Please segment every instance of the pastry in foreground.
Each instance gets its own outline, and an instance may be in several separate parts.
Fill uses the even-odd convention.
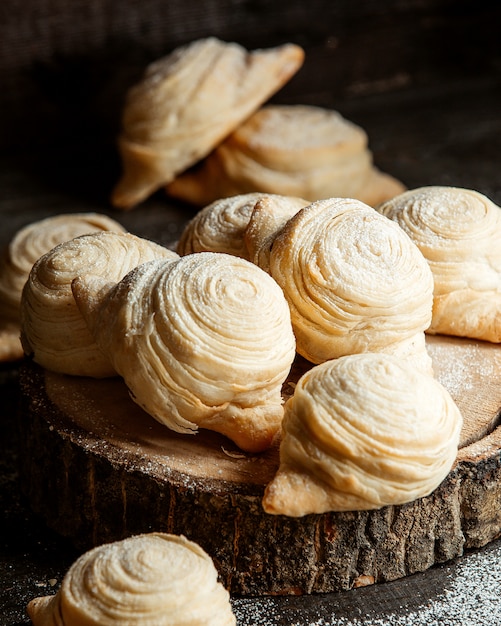
[[[367,134],[363,129],[341,116],[337,111],[307,105],[266,105],[257,111],[230,134],[200,165],[180,175],[167,186],[167,194],[202,207],[218,198],[244,193],[259,192],[299,197],[311,201],[333,197],[349,197],[356,198],[372,206],[402,192],[405,188],[402,183],[374,166],[372,153],[368,148]]]
[[[71,285],[73,279],[84,274],[103,277],[111,281],[118,281],[133,268],[142,263],[159,258],[175,259],[179,256],[174,252],[149,240],[128,233],[102,232],[81,236],[62,243],[40,257],[33,267],[23,290],[21,302],[21,341],[25,353],[42,367],[65,374],[97,377],[115,376],[116,373],[109,360],[96,345],[74,300]]]
[[[501,208],[484,195],[476,191],[456,187],[430,186],[410,190],[379,206],[378,211],[397,223],[413,240],[429,263],[434,279],[434,299],[432,321],[428,333],[469,337],[497,343],[501,343]]]
[[[237,623],[231,607],[229,594],[218,581],[217,572],[209,555],[197,544],[181,536],[162,533],[150,533],[99,546],[85,553],[74,562],[64,577],[60,590],[55,595],[35,598],[28,604],[27,611],[34,626],[233,626]]]
[[[285,408],[280,449],[280,464],[276,475],[266,488],[263,505],[266,512],[297,517],[313,513],[375,509],[388,505],[402,504],[430,494],[448,474],[456,458],[462,421],[460,412],[447,390],[433,377],[390,355],[366,353],[344,357],[316,366],[302,376]]]
[[[289,220],[274,239],[269,254],[269,272],[282,288],[289,304],[299,353],[314,364],[349,354],[372,351],[387,352],[411,359],[422,369],[431,369],[431,360],[426,352],[424,331],[430,325],[433,296],[433,281],[431,271],[421,252],[400,227],[360,201],[340,198],[334,198],[314,203],[300,210]]]
[[[297,45],[287,44],[274,48],[250,51],[235,43],[227,43],[210,36],[179,48],[148,66],[141,81],[129,89],[124,109],[119,145],[124,173],[112,193],[112,203],[119,208],[130,208],[144,200],[155,191],[172,181],[177,175],[204,157],[264,102],[284,85],[300,68],[304,59],[304,51]]]
[[[22,291],[34,263],[43,255],[57,245],[80,235],[101,231],[126,232],[121,224],[105,215],[92,212],[56,215],[28,224],[17,232],[3,251],[0,261],[0,361],[8,361],[22,359],[23,351],[20,339],[20,304]]]
[[[201,252],[181,257],[177,261],[163,260],[146,263],[131,272],[117,284],[106,285],[105,281],[86,276],[73,282],[73,292],[77,303],[99,347],[110,359],[115,369],[124,379],[134,401],[158,421],[175,431],[194,434],[199,427],[223,433],[244,450],[255,452],[268,448],[280,427],[283,414],[281,390],[295,356],[295,343],[288,306],[281,289],[268,274],[244,259],[223,253]]]

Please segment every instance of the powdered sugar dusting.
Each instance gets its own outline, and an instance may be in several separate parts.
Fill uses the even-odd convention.
[[[501,351],[497,350],[495,346],[465,339],[462,343],[452,340],[443,344],[431,342],[438,341],[433,337],[427,337],[428,347],[437,369],[437,376],[441,383],[446,387],[453,397],[460,398],[464,393],[472,390],[475,386],[476,379],[489,379],[494,376],[497,369],[497,365],[501,363]]]
[[[434,598],[427,598],[422,590],[424,578],[428,573],[420,574],[406,580],[370,588],[325,596],[318,596],[318,604],[308,601],[308,608],[302,608],[303,598],[278,599],[274,598],[248,599],[233,599],[233,608],[239,626],[279,626],[285,624],[291,626],[475,626],[501,623],[501,543],[497,542],[487,549],[465,556],[454,565],[444,568],[438,572],[441,581],[445,578],[444,589]],[[399,596],[403,605],[395,609],[385,609],[385,603],[391,602],[394,607]],[[353,594],[358,594],[359,602],[353,601]],[[413,604],[412,608],[407,608],[405,600]],[[398,587],[406,584],[404,592]]]

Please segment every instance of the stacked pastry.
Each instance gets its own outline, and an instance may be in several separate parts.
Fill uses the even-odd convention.
[[[157,189],[166,188],[168,194],[201,207],[223,197],[253,192],[262,192],[305,197],[310,201],[332,197],[353,197],[373,205],[396,195],[405,189],[400,182],[375,168],[365,131],[342,117],[338,112],[310,106],[263,106],[302,66],[305,54],[299,46],[288,44],[275,48],[249,52],[239,45],[210,38],[193,42],[152,63],[140,81],[129,90],[123,112],[122,131],[118,142],[124,171],[112,194],[112,202],[116,207],[128,209],[144,200]]]
[[[57,245],[34,263],[23,290],[21,302],[21,341],[25,352],[36,364],[59,373],[100,378],[121,374],[131,392],[132,398],[158,421],[178,432],[194,433],[201,427],[223,433],[235,441],[243,449],[255,452],[269,447],[280,426],[283,414],[281,390],[295,355],[295,341],[287,302],[278,284],[256,265],[230,254],[209,252],[179,257],[176,253],[153,242],[127,233],[103,232],[80,236]]]
[[[78,213],[57,215],[27,225],[19,230],[2,252],[0,259],[0,361],[14,361],[22,358],[23,350],[20,341],[20,304],[22,291],[34,263],[45,253],[50,251],[55,245],[85,234],[102,231],[124,232],[124,228],[116,221],[104,215],[93,213]]]
[[[317,107],[300,105],[268,105],[259,110],[233,132],[196,168],[181,174],[167,186],[167,192],[172,196],[202,207],[217,198],[255,191],[303,197],[311,201],[333,197],[345,197],[356,198],[373,206],[402,192],[405,188],[399,181],[374,167],[372,154],[368,147],[368,137],[363,129],[342,117],[338,112]]]
[[[426,260],[402,229],[363,203],[354,199],[334,198],[309,204],[306,200],[289,196],[248,194],[214,202],[203,209],[186,225],[177,249],[179,255],[197,249],[217,251],[223,248],[227,229],[216,230],[222,215],[228,216],[231,210],[239,212],[239,228],[233,230],[232,249],[265,270],[281,287],[289,305],[298,353],[314,364],[353,353],[372,351],[384,351],[408,358],[426,372],[432,367],[425,348],[424,333],[431,321],[433,290],[432,274]],[[238,209],[243,206],[247,207],[244,213]]]
[[[430,494],[447,475],[455,459],[463,418],[448,392],[434,377],[425,355],[424,332],[447,332],[499,342],[499,316],[487,307],[488,321],[480,315],[486,300],[497,302],[501,288],[501,264],[497,245],[501,232],[501,209],[479,193],[461,189],[432,187],[407,192],[376,210],[354,199],[333,198],[310,204],[303,198],[253,193],[213,202],[188,223],[176,253],[122,232],[84,235],[57,245],[38,259],[29,275],[21,301],[24,345],[43,366],[65,372],[67,336],[58,344],[48,318],[59,315],[59,294],[75,325],[82,323],[114,374],[121,374],[139,405],[170,429],[190,434],[203,427],[221,432],[252,453],[268,447],[280,432],[280,462],[275,476],[267,485],[262,502],[265,513],[296,516],[333,511],[361,510],[408,502]],[[34,599],[28,610],[34,624],[143,623],[235,624],[227,594],[219,584],[211,559],[197,546],[181,537],[152,533],[86,552],[72,567],[55,597]],[[312,362],[284,408],[279,391],[293,360],[296,349]],[[91,373],[90,344],[69,346]],[[198,590],[187,611],[184,592],[191,587]]]
[[[23,344],[27,353],[44,367],[65,373],[94,376],[121,375],[136,402],[166,427],[187,434],[209,428],[227,436],[247,452],[266,450],[280,434],[280,466],[262,501],[267,512],[291,515],[355,508],[376,508],[425,496],[441,482],[455,460],[462,417],[446,390],[434,379],[425,343],[425,332],[447,332],[499,342],[499,317],[496,303],[501,291],[501,266],[496,243],[501,235],[500,208],[478,193],[460,189],[431,187],[403,193],[377,210],[355,199],[335,198],[310,203],[300,197],[250,193],[210,203],[187,224],[176,253],[126,233],[104,232],[81,236],[54,247],[34,264],[23,292],[21,310]],[[281,391],[297,352],[312,364],[284,407]],[[71,332],[64,336],[65,318],[71,322]]]
[[[334,510],[371,509],[424,497],[436,488],[448,473],[456,457],[462,420],[459,410],[444,387],[435,380],[425,345],[425,332],[431,324],[433,299],[433,277],[425,257],[401,228],[359,200],[334,198],[309,204],[301,198],[250,194],[209,204],[188,223],[177,250],[180,254],[198,247],[219,249],[223,245],[213,233],[223,211],[227,216],[229,207],[247,206],[237,229],[239,245],[233,240],[232,247],[261,267],[280,285],[289,304],[298,352],[315,365],[300,379],[292,397],[287,401],[281,428],[280,467],[267,489],[262,503],[267,513],[297,516]]]
[[[248,51],[238,44],[223,42],[211,36],[184,46],[151,64],[146,70],[143,79],[129,90],[123,113],[123,128],[118,142],[123,165],[123,174],[113,192],[112,201],[116,207],[130,208],[169,183],[180,173],[207,155],[216,145],[284,84],[302,65],[304,53],[300,47],[290,44],[267,50]]]
[[[335,198],[307,205],[303,198],[249,195],[212,204],[188,223],[179,248],[197,249],[196,240],[200,235],[206,249],[181,256],[125,232],[85,235],[56,246],[34,264],[23,292],[21,317],[23,347],[39,365],[67,374],[93,376],[122,375],[134,401],[169,429],[190,434],[201,428],[222,432],[245,451],[258,452],[270,446],[282,429],[282,449],[286,451],[288,417],[294,403],[283,406],[281,389],[297,352],[316,365],[358,356],[374,365],[370,381],[379,386],[378,368],[391,372],[396,389],[408,388],[407,376],[434,380],[423,336],[431,321],[433,286],[431,270],[423,256],[400,227],[358,200]],[[426,474],[422,467],[415,475],[415,486],[406,473],[407,490],[394,489],[391,496],[368,499],[346,498],[357,506],[375,507],[404,498],[424,496],[440,482],[454,459],[459,435],[460,415],[439,399],[423,408],[427,416],[419,414],[424,440],[413,463],[427,465],[432,456],[436,461]],[[230,217],[230,204],[238,211],[240,225],[232,230],[257,264],[222,249],[212,218]],[[401,444],[398,433],[392,447],[382,446],[372,467],[360,484],[372,480]],[[374,392],[361,394],[361,386],[346,382],[350,395],[335,394],[340,406],[357,402],[374,404]],[[442,446],[443,436],[426,438],[426,427],[444,419],[447,445]],[[341,507],[341,499],[316,497],[317,507]],[[266,503],[269,511],[298,515],[299,510]],[[369,429],[376,439],[386,436],[376,421]],[[320,405],[303,415],[312,420],[320,412]],[[359,427],[353,442],[342,444],[358,450]],[[322,368],[311,367],[311,375],[324,377]],[[398,369],[391,362],[397,357],[402,361]],[[385,473],[374,479],[383,484]],[[205,239],[204,228],[213,234]],[[328,454],[336,457],[335,445]],[[400,423],[397,433],[406,432]],[[330,493],[328,480],[323,487]]]

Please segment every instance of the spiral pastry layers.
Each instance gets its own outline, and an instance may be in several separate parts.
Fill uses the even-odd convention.
[[[300,198],[260,193],[248,193],[219,199],[199,211],[186,226],[178,243],[177,252],[181,255],[204,251],[222,252],[249,260],[268,271],[268,255],[272,240],[285,222],[310,202]]]
[[[190,253],[206,251],[221,252],[249,259],[244,239],[244,234],[250,219],[255,204],[264,195],[259,193],[251,193],[220,199],[215,201],[198,212],[186,226],[182,234],[177,247],[177,252],[183,256]]]
[[[349,354],[371,351],[403,352],[412,354],[412,345],[417,347],[416,359],[426,362],[423,331],[429,326],[431,318],[433,283],[430,267],[418,249],[398,226],[358,200],[338,198],[316,202],[301,210],[289,221],[274,240],[270,254],[270,274],[282,288],[289,304],[299,353],[312,362],[317,363]]]
[[[434,279],[434,300],[432,321],[428,332],[470,337],[500,343],[501,337],[501,209],[485,196],[475,191],[461,188],[431,186],[408,191],[379,206],[378,211],[397,223],[413,240],[429,263]]]
[[[115,283],[137,265],[158,258],[178,258],[177,254],[155,243],[127,233],[102,232],[81,236],[60,244],[45,254],[34,264],[23,291],[21,303],[21,340],[25,353],[32,356],[33,360],[45,368],[67,374],[100,377],[117,375],[109,360],[96,345],[74,301],[71,285],[73,279],[84,274],[98,276]]]
[[[278,285],[262,270],[244,259],[221,253],[203,252],[182,257],[175,261],[158,261],[143,265],[130,273],[103,298],[100,305],[94,305],[101,288],[99,281],[75,280],[73,287],[75,298],[98,344],[124,379],[135,402],[160,422],[178,432],[193,433],[200,427],[219,432],[227,436],[244,450],[258,451],[268,447],[279,428],[283,413],[281,387],[289,371],[295,355],[295,343],[287,303]]]
[[[36,598],[28,604],[28,613],[35,626],[135,626],[234,626],[236,622],[231,607],[228,593],[217,579],[217,572],[211,559],[201,547],[183,537],[161,533],[150,533],[103,545],[88,551],[75,561],[65,576],[60,589],[56,595]]]
[[[148,66],[142,79],[129,90],[123,113],[123,129],[119,139],[119,145],[123,166],[123,174],[112,194],[112,203],[119,208],[129,208],[148,197],[151,193],[172,181],[176,175],[185,170],[207,155],[234,129],[294,75],[303,63],[304,51],[294,44],[286,44],[274,48],[250,51],[235,43],[228,43],[209,36],[179,48]]]
[[[428,495],[437,487],[449,472],[456,457],[462,420],[459,410],[444,387],[433,377],[418,370],[406,362],[387,354],[368,353],[348,356],[315,366],[300,379],[293,396],[286,404],[282,430],[279,470],[267,487],[262,504],[268,513],[298,516],[329,511],[368,510],[392,504],[401,504]]]
[[[167,192],[174,197],[202,206],[222,197],[258,191],[273,194],[302,197],[310,201],[332,197],[353,197],[373,205],[402,192],[405,188],[398,180],[374,167],[372,154],[367,145],[367,135],[364,130],[341,116],[337,111],[304,105],[276,105],[266,104],[246,119],[213,150],[199,167],[185,172],[167,185]]]
[[[22,358],[23,352],[19,338],[20,330],[20,305],[22,290],[34,263],[42,256],[58,244],[84,234],[100,231],[124,232],[124,228],[119,223],[104,215],[93,213],[80,213],[55,216],[31,223],[18,231],[4,250],[0,262],[0,361]]]

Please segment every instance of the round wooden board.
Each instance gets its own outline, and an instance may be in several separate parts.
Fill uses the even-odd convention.
[[[299,519],[268,515],[261,508],[261,496],[278,465],[278,448],[256,455],[243,453],[224,437],[205,431],[188,437],[170,432],[133,403],[121,379],[99,380],[58,375],[27,362],[21,371],[22,481],[32,507],[57,531],[70,538],[82,549],[137,533],[158,530],[182,534],[197,542],[211,555],[226,587],[234,594],[251,595],[329,592],[397,579],[461,555],[466,548],[483,546],[501,534],[501,429],[498,425],[501,402],[501,347],[481,342],[436,336],[426,339],[437,377],[447,387],[463,412],[464,426],[457,461],[448,476],[432,494],[409,504],[372,511],[309,515]],[[285,398],[292,393],[293,383],[308,365],[299,358],[284,388]]]

